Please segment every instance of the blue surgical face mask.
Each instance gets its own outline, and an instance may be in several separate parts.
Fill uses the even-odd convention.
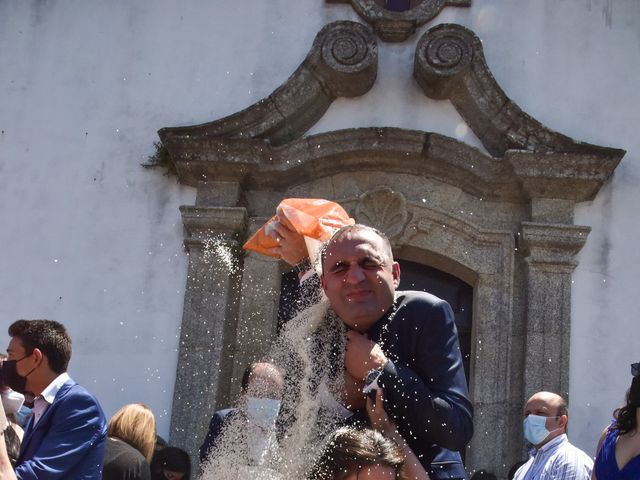
[[[280,407],[280,400],[265,398],[247,397],[247,415],[249,420],[253,423],[265,429],[275,426],[275,424]]]
[[[558,418],[556,417],[546,417],[538,415],[530,414],[523,420],[523,426],[524,436],[527,441],[533,445],[537,445],[543,442],[546,437],[551,433],[546,427],[546,422],[547,418]]]

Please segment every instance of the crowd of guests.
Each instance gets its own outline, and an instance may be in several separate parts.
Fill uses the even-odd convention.
[[[0,479],[39,480],[78,479],[97,480],[188,480],[192,477],[190,457],[184,450],[167,445],[156,433],[155,417],[149,408],[142,404],[129,404],[124,406],[107,422],[102,410],[95,397],[69,377],[67,369],[71,355],[71,341],[64,326],[58,322],[47,320],[18,320],[9,327],[10,340],[6,356],[0,357],[0,390],[2,401],[2,425],[8,424],[0,433]]]
[[[310,476],[316,480],[393,479],[410,480],[467,479],[460,454],[473,435],[472,406],[467,390],[453,314],[447,303],[424,292],[396,292],[400,276],[399,265],[394,261],[388,239],[377,230],[361,225],[352,225],[339,230],[321,251],[322,273],[314,278],[328,299],[333,312],[347,329],[344,356],[344,388],[341,398],[355,419],[361,411],[363,421],[347,423],[333,433]],[[67,375],[72,343],[63,324],[48,320],[18,320],[9,327],[10,340],[1,373],[3,415],[0,454],[0,480],[115,479],[190,479],[191,471],[189,455],[157,438],[154,414],[143,404],[124,405],[108,422],[94,396]],[[531,446],[530,457],[513,472],[515,480],[590,480],[627,480],[640,478],[640,365],[634,363],[626,405],[614,411],[614,421],[603,431],[595,463],[567,440],[568,409],[565,399],[552,392],[537,392],[525,404],[523,430],[526,442]],[[252,439],[245,452],[260,463],[264,450],[278,445],[274,428],[287,375],[268,363],[250,365],[243,381],[243,409],[215,412],[210,433],[201,450],[202,461],[215,454],[215,441],[229,419],[242,415],[243,425],[262,434],[246,437]],[[276,229],[283,260],[304,267],[309,261],[298,254],[301,241],[281,226]],[[19,415],[23,397],[32,411],[26,423],[21,423]],[[492,478],[490,472],[476,472],[475,478]],[[260,394],[252,394],[251,384],[261,384]],[[301,278],[309,279],[303,268],[297,268]]]

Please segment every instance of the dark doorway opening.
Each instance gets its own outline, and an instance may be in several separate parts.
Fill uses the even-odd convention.
[[[425,291],[445,300],[449,303],[454,313],[467,384],[469,385],[470,369],[473,295],[473,287],[454,276],[437,269],[419,263],[406,260],[399,260],[401,271],[401,278],[399,290],[414,290]]]

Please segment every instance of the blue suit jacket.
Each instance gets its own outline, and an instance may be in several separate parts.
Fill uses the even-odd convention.
[[[230,409],[217,410],[214,414],[210,422],[207,435],[199,450],[200,458],[200,462],[204,463],[208,457],[209,454],[215,445],[217,439],[221,432],[226,422],[238,414],[238,410],[234,408],[228,408]]]
[[[397,424],[399,431],[418,457],[432,480],[449,479],[465,479],[466,475],[459,453],[470,440],[473,434],[473,409],[469,398],[453,313],[447,302],[425,292],[397,291],[393,307],[367,332],[369,338],[379,344],[390,361],[379,379],[379,383],[385,390],[384,407]]]
[[[70,379],[62,387],[57,393],[53,402],[47,409],[34,427],[32,417],[26,428],[15,472],[19,480],[101,480],[106,434],[106,419],[98,402],[88,391]]]

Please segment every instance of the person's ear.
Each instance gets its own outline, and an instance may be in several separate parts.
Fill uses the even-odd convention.
[[[39,348],[34,348],[32,352],[32,354],[37,363],[40,364],[42,361],[44,357],[43,353],[42,352]]]
[[[568,421],[568,416],[566,415],[561,415],[558,420],[559,422],[559,427],[564,427],[566,430],[566,428]]]
[[[400,266],[398,262],[394,262],[392,265],[392,274],[394,287],[396,288],[399,286],[400,280]]]

